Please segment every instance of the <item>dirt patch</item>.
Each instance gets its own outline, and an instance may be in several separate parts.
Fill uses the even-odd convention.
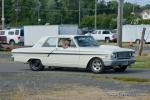
[[[109,99],[114,100],[150,100],[150,96],[147,95],[149,94],[137,94],[132,92],[132,93],[128,91],[129,92],[123,91],[119,91],[105,90],[95,87],[79,86],[75,86],[71,85],[73,86],[66,86],[62,87],[52,88],[45,90],[38,90],[36,91],[28,90],[22,87],[20,87],[15,91],[12,93],[7,93],[7,98],[6,96],[5,98],[3,93],[3,97],[1,93],[0,100],[6,100],[111,100]]]

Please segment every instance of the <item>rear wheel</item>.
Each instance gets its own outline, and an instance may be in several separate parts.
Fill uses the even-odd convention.
[[[15,41],[14,40],[10,40],[9,45],[14,46],[15,45]]]
[[[94,58],[94,59],[90,61],[89,67],[92,72],[95,73],[100,73],[104,71],[104,65],[102,60],[98,58]]]
[[[40,60],[37,59],[29,61],[29,65],[31,70],[34,71],[40,71],[44,70],[44,66],[42,64]]]
[[[110,41],[109,37],[108,39],[107,37],[105,40],[106,43],[109,43]]]
[[[136,44],[140,44],[141,40],[140,42],[140,39],[138,39],[134,42],[136,42]]]
[[[127,68],[129,66],[119,66],[118,68],[114,68],[114,71],[117,72],[124,72]]]

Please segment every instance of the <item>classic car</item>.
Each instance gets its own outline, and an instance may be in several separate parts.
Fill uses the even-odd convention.
[[[74,67],[85,68],[95,73],[99,73],[105,71],[105,70],[114,69],[114,71],[119,72],[124,72],[128,66],[129,66],[135,62],[135,51],[131,49],[121,48],[117,46],[103,45],[99,45],[95,39],[91,36],[79,35],[59,35],[57,36],[47,36],[40,39],[33,47],[23,48],[16,49],[12,50],[12,56],[14,59],[14,61],[22,62],[24,63],[28,63],[30,67],[31,70],[35,71],[39,71],[44,70],[45,67]]]

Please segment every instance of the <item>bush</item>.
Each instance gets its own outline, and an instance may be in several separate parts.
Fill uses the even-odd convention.
[[[100,14],[102,15],[98,15],[97,18],[97,28],[112,29],[116,28],[117,24],[116,15],[110,14],[112,15]],[[82,18],[81,23],[81,27],[94,27],[95,21],[95,16],[86,16]]]

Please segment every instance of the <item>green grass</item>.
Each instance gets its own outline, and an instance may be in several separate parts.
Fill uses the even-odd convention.
[[[12,59],[10,58],[0,58],[0,62],[12,62]]]
[[[148,52],[146,55],[146,53],[142,56],[137,56],[136,59],[136,63],[131,66],[131,68],[150,68],[150,54]]]
[[[112,79],[121,81],[132,82],[150,82],[150,79],[137,78],[133,78],[125,77],[112,77]]]
[[[0,62],[12,62],[12,59],[10,58],[0,58]],[[11,52],[9,51],[0,51],[0,55],[11,54]]]

